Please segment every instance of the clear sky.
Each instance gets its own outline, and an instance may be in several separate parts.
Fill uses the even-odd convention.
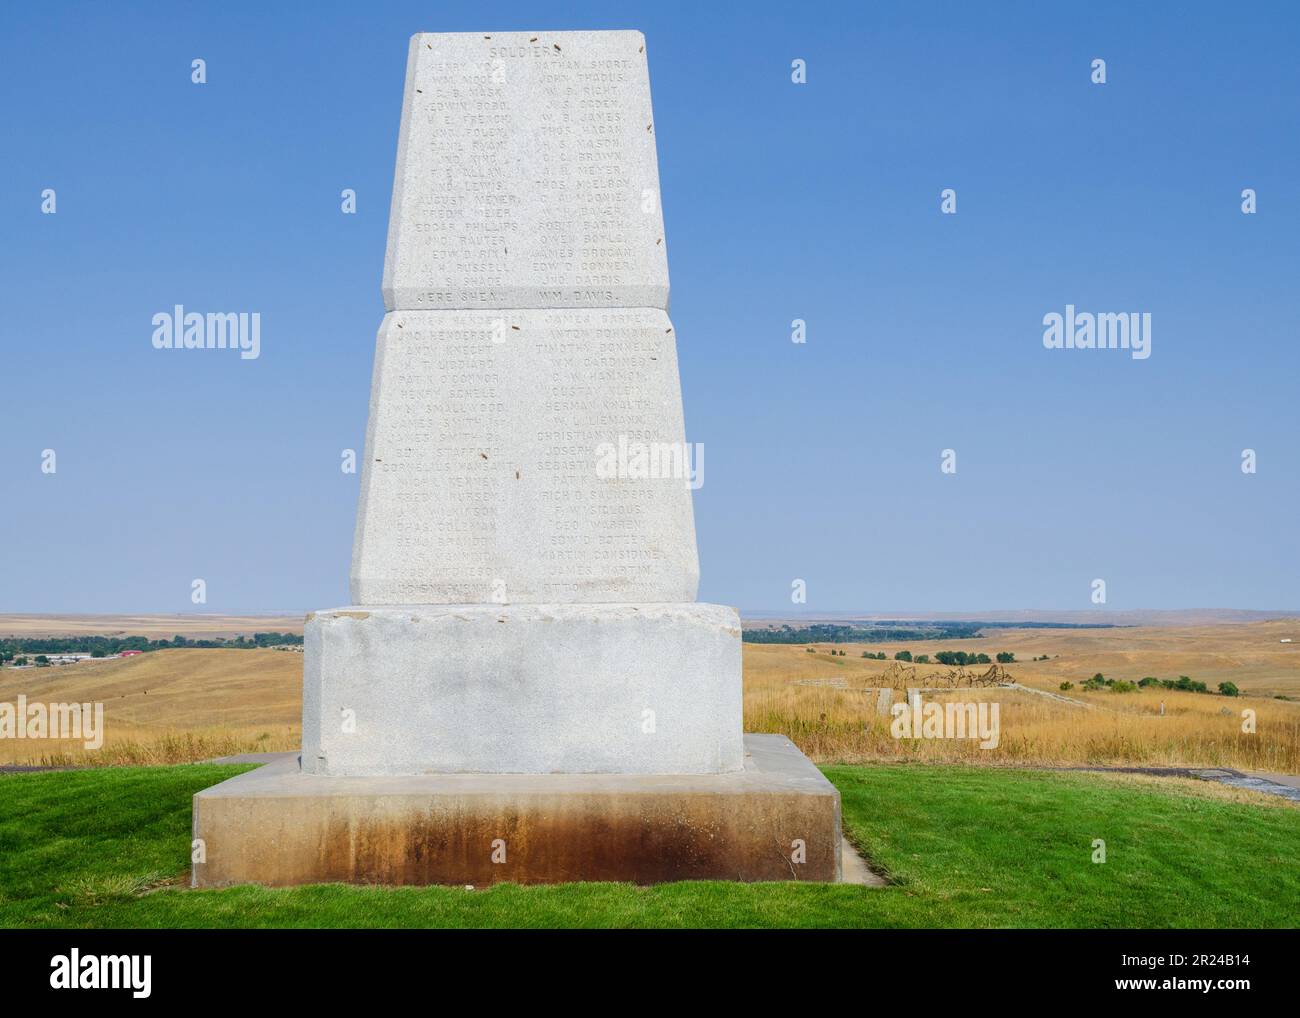
[[[704,599],[754,609],[901,611],[1089,608],[1094,578],[1106,579],[1108,608],[1299,607],[1300,381],[1300,14],[1295,4],[973,3],[654,3],[4,4],[0,12],[0,477],[0,611],[191,611],[191,579],[206,579],[208,611],[299,610],[345,604],[358,475],[340,472],[340,449],[362,448],[408,35],[415,31],[641,28],[648,47],[688,439],[705,445],[705,485],[694,494]],[[151,347],[152,315],[175,306],[262,313],[261,357],[247,362],[217,351],[179,356]],[[1079,311],[1151,313],[1151,354],[1044,348],[1044,314]],[[340,190],[355,188],[359,214],[340,214]],[[190,83],[192,59],[207,60],[207,85]],[[957,191],[957,215],[940,213],[942,189]],[[791,605],[792,580],[807,582],[807,605]],[[807,61],[807,84],[791,83],[793,59]],[[1242,214],[1242,189],[1256,190],[1258,212]],[[807,343],[790,342],[794,318],[807,321]],[[1106,84],[1091,83],[1093,59],[1106,60]],[[941,472],[941,450],[955,450],[957,473]],[[57,213],[41,214],[44,189],[56,190]],[[1257,473],[1242,473],[1242,450],[1256,450]],[[42,473],[42,450],[55,449],[57,473]]]

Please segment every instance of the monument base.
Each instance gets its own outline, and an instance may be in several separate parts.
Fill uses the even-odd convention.
[[[194,888],[253,883],[276,886],[329,882],[401,885],[621,881],[642,884],[687,879],[840,881],[841,877],[840,795],[818,769],[783,735],[745,735],[743,770],[709,775],[585,774],[454,774],[339,778],[303,773],[295,753],[200,792],[193,800],[193,836],[202,841],[203,857],[191,870]]]
[[[672,603],[362,605],[312,613],[305,626],[303,770],[320,776],[463,774],[700,774],[739,771],[742,766],[741,624],[735,608],[690,602]]]

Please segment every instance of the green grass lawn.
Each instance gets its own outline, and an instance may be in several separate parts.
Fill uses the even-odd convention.
[[[191,794],[247,768],[195,765],[0,776],[0,925],[83,927],[266,926],[487,927],[922,927],[933,926],[1226,927],[1295,926],[1300,918],[1300,810],[1236,803],[1089,775],[932,766],[827,767],[826,773],[842,792],[846,832],[895,883],[888,888],[788,883],[689,882],[644,888],[620,884],[577,884],[543,887],[504,885],[472,892],[457,888],[374,888],[331,885],[285,889],[251,887],[191,892],[187,887]],[[1092,863],[1094,838],[1106,840],[1107,862]]]

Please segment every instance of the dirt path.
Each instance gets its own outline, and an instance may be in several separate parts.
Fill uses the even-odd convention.
[[[1051,768],[1057,770],[1140,774],[1140,775],[1187,778],[1210,781],[1281,797],[1296,802],[1300,802],[1300,776],[1282,775],[1251,774],[1227,768],[1136,767],[1077,766],[1073,767]]]

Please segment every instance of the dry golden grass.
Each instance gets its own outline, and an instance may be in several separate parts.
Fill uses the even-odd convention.
[[[1166,693],[1167,716],[1158,715],[1159,696],[1152,694],[1095,694],[1123,701],[1116,709],[1089,710],[1039,699],[1021,691],[988,689],[926,695],[927,700],[995,701],[999,704],[1000,740],[996,749],[981,749],[975,740],[898,740],[890,733],[890,717],[875,714],[875,696],[852,691],[810,687],[760,688],[746,686],[744,723],[747,731],[785,733],[818,763],[915,760],[993,764],[1226,767],[1280,773],[1300,773],[1300,705],[1254,698],[1228,699],[1190,693]],[[1257,711],[1256,733],[1242,733],[1240,709]]]
[[[1007,630],[977,640],[878,645],[844,644],[845,657],[829,656],[830,645],[817,645],[811,655],[804,646],[744,644],[746,731],[785,733],[816,761],[928,760],[989,765],[1216,766],[1288,774],[1300,774],[1300,703],[1271,699],[1276,692],[1300,696],[1300,644],[1277,643],[1295,631],[1295,621],[1214,626],[1099,630]],[[56,765],[184,762],[244,752],[290,750],[300,746],[302,655],[286,651],[173,649],[129,658],[45,669],[0,670],[0,701],[14,701],[19,693],[40,702],[104,702],[105,745],[89,753],[78,743],[0,739],[0,762]],[[942,649],[1014,652],[1020,661],[1008,668],[1027,687],[1055,692],[1063,679],[1077,684],[1067,695],[1094,705],[1092,711],[1009,689],[963,691],[946,698],[995,700],[1000,704],[1001,740],[996,750],[980,750],[974,741],[893,739],[888,718],[876,714],[874,696],[857,691],[874,685],[890,662],[861,659],[863,649],[931,654]],[[1076,686],[1098,671],[1117,679],[1187,675],[1212,687],[1231,679],[1247,694],[1237,698],[1167,691],[1082,693]],[[798,679],[843,679],[848,689],[796,684]],[[1241,709],[1257,712],[1256,734],[1241,733]],[[1047,662],[1026,660],[1040,654],[1052,655]]]
[[[1274,693],[1300,694],[1300,649],[1277,641],[1296,630],[1295,622],[1152,629],[995,631],[985,639],[901,644],[836,644],[847,656],[830,656],[831,644],[800,646],[745,644],[745,730],[785,733],[818,763],[917,760],[1001,765],[1212,766],[1290,774],[1300,773],[1300,703],[1273,699]],[[1015,653],[1019,662],[1006,667],[1020,684],[1056,693],[1061,680],[1076,684],[1066,695],[1093,705],[1093,710],[1061,703],[1023,691],[1001,688],[965,690],[946,694],[926,694],[926,699],[999,702],[1001,737],[996,749],[983,750],[972,740],[896,740],[890,732],[890,717],[876,714],[875,695],[859,691],[874,686],[891,662],[861,659],[863,649],[892,655],[903,648],[920,655],[943,649]],[[1214,687],[1231,679],[1246,695],[1236,698],[1173,691],[1081,692],[1077,685],[1098,672],[1112,678],[1134,681],[1150,674],[1163,679],[1186,675]],[[1242,709],[1256,712],[1256,733],[1242,733]],[[800,684],[798,680],[840,680],[850,688]],[[943,666],[919,665],[918,676]],[[1019,660],[1049,654],[1049,661]]]
[[[277,650],[172,649],[147,653],[136,657],[38,669],[0,669],[0,701],[14,702],[20,692],[32,703],[104,703],[104,747],[87,751],[81,742],[54,740],[0,740],[0,764],[98,765],[188,762],[237,753],[289,750],[300,748],[302,654]]]
[[[60,767],[149,765],[189,763],[248,753],[295,751],[301,747],[301,724],[271,729],[265,726],[238,730],[221,729],[159,732],[143,732],[134,737],[113,736],[111,725],[103,747],[94,751],[86,750],[83,743],[63,740],[44,740],[41,744],[28,743],[28,752],[15,754],[13,759],[4,758],[3,763]]]

